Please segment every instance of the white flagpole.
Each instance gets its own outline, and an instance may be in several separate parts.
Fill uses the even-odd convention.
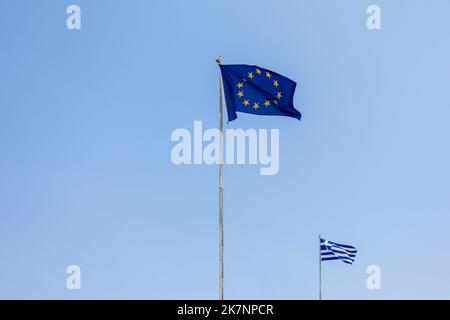
[[[322,300],[322,267],[321,250],[321,237],[319,234],[319,300]]]
[[[223,155],[223,111],[222,102],[223,98],[222,95],[223,89],[222,78],[220,74],[219,89],[220,91],[219,96],[219,128],[220,132],[219,149],[219,300],[224,300],[224,261],[223,257],[224,247],[224,239],[223,216],[223,181],[222,177]],[[221,65],[223,61],[222,57],[219,56],[216,60],[217,64]]]

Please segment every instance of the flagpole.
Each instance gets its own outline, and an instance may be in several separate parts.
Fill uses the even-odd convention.
[[[321,237],[319,234],[319,300],[322,300],[322,267],[321,250]]]
[[[224,300],[224,261],[223,257],[224,249],[224,239],[223,216],[223,179],[222,174],[223,168],[223,108],[222,104],[223,96],[223,89],[222,78],[220,74],[219,85],[219,128],[220,132],[219,147],[219,300]],[[222,57],[219,56],[216,60],[217,64],[221,65],[223,61]]]

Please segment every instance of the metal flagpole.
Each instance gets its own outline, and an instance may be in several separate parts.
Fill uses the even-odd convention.
[[[219,87],[219,128],[220,132],[219,147],[219,299],[222,300],[224,299],[224,261],[223,257],[224,249],[224,239],[223,216],[223,180],[222,176],[223,164],[223,108],[222,104],[223,96],[223,89],[222,78],[220,74]],[[223,61],[222,57],[219,56],[216,60],[217,64],[221,65]]]
[[[322,300],[322,267],[321,250],[321,237],[319,234],[319,300]]]

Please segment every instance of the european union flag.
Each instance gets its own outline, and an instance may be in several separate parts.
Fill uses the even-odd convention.
[[[228,122],[237,118],[236,112],[241,112],[259,115],[271,115],[286,116],[301,120],[301,114],[293,105],[293,99],[296,86],[295,82],[279,74],[257,66],[247,65],[220,65],[226,102],[228,117]]]

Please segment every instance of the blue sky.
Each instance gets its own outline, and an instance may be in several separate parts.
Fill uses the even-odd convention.
[[[333,241],[355,245],[359,250],[355,266],[334,262],[323,264],[323,294],[325,299],[449,299],[450,240],[447,235],[450,223],[449,170],[450,100],[448,93],[450,78],[448,31],[449,1],[334,1],[330,0],[174,1],[19,1],[0,2],[0,219],[0,298],[121,299],[215,299],[218,295],[218,229],[217,166],[173,166],[170,157],[172,131],[177,128],[192,129],[194,120],[202,120],[205,128],[218,126],[218,70],[214,60],[221,54],[227,63],[255,64],[278,72],[298,82],[295,105],[303,114],[302,121],[278,117],[260,117],[242,114],[228,128],[280,128],[280,172],[274,176],[261,176],[257,166],[229,166],[225,168],[225,297],[231,299],[317,299],[318,290],[318,233]],[[70,31],[65,27],[67,6],[74,2],[81,7],[83,29]],[[371,3],[381,6],[382,31],[369,31],[366,27],[366,9]],[[66,289],[66,268],[73,263],[82,267],[81,291]],[[382,269],[381,291],[366,289],[366,267],[376,264]]]

